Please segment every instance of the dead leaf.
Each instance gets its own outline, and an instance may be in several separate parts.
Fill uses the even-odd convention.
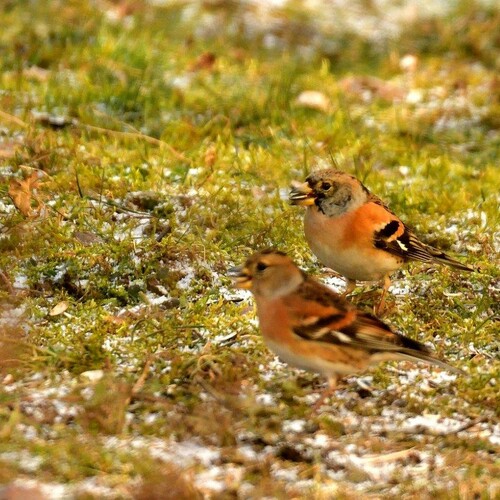
[[[38,172],[34,171],[31,175],[23,180],[19,180],[15,179],[11,180],[8,193],[13,202],[16,207],[24,216],[29,217],[34,215],[35,213],[31,205],[32,199],[37,200],[39,210],[44,204],[36,197],[36,193],[34,193],[39,186],[40,182],[38,176]]]
[[[117,316],[110,315],[103,317],[104,321],[105,321],[119,326],[125,324],[125,319],[122,318]]]
[[[127,1],[123,1],[114,2],[110,9],[106,11],[109,19],[113,21],[120,21],[126,18],[139,12],[143,9],[142,3],[133,0]]]
[[[82,245],[87,246],[88,246],[102,242],[102,238],[101,238],[93,233],[85,231],[74,231],[73,235]]]
[[[217,159],[217,150],[214,144],[213,144],[209,146],[205,152],[204,158],[204,162],[207,167],[212,167],[216,161]]]
[[[251,192],[253,196],[256,200],[260,200],[267,196],[266,189],[266,187],[262,186],[263,187],[258,186],[254,186],[251,188]]]
[[[343,79],[339,82],[339,86],[346,94],[350,94],[365,101],[375,98],[379,98],[388,101],[400,101],[404,99],[407,93],[404,89],[390,82],[371,76],[351,76]]]
[[[66,301],[61,301],[52,308],[49,313],[50,316],[56,316],[61,314],[67,310],[70,304]]]
[[[20,144],[16,141],[3,141],[5,142],[0,142],[0,159],[9,159],[14,158],[17,151],[20,146]]]
[[[5,500],[44,500],[48,497],[36,486],[29,486],[18,484],[11,483],[4,488],[2,488],[2,493],[1,498]]]
[[[302,107],[310,108],[325,112],[329,110],[331,105],[330,100],[326,95],[321,92],[317,91],[311,91],[309,90],[301,92],[295,101],[295,104]]]
[[[211,52],[205,52],[198,57],[196,61],[195,61],[188,70],[193,72],[198,71],[205,69],[210,70],[214,66],[216,59],[216,55]]]
[[[49,70],[36,66],[31,66],[23,71],[23,76],[29,79],[36,80],[42,82],[46,82],[49,78],[51,73]]]

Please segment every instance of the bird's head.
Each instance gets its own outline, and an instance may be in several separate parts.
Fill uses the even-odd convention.
[[[323,213],[328,216],[338,216],[345,212],[356,208],[366,201],[369,194],[368,190],[354,177],[344,172],[331,169],[323,169],[314,172],[309,175],[304,183],[296,181],[292,183],[292,189],[288,198],[293,205],[314,206]]]
[[[229,269],[229,274],[235,282],[235,287],[251,290],[255,295],[273,299],[281,297],[292,292],[301,284],[304,279],[303,273],[285,253],[272,249],[268,249],[256,253],[249,257],[243,265]]]

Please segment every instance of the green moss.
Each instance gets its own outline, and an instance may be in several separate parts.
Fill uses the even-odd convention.
[[[379,423],[386,407],[414,415],[429,413],[444,415],[497,418],[498,240],[498,151],[495,50],[498,11],[463,0],[445,17],[417,19],[400,35],[373,43],[361,31],[352,33],[340,22],[332,34],[298,1],[275,9],[276,48],[266,48],[266,32],[247,30],[248,7],[238,2],[201,3],[191,20],[182,3],[156,6],[134,1],[128,16],[112,20],[115,4],[69,2],[7,2],[2,11],[0,78],[0,211],[0,313],[22,306],[0,341],[0,434],[1,484],[23,475],[66,484],[97,476],[110,485],[140,483],[124,493],[146,498],[178,470],[133,450],[118,453],[105,444],[111,437],[193,441],[220,449],[232,465],[241,466],[249,496],[328,498],[332,480],[322,467],[337,467],[335,496],[356,499],[354,484],[370,479],[362,469],[330,465],[327,451],[315,451],[314,465],[297,462],[297,478],[312,480],[304,490],[272,477],[274,469],[291,467],[272,447],[284,439],[283,420],[306,419],[306,430],[290,437],[290,450],[318,432],[336,440],[340,450],[352,445],[366,453],[389,454],[406,446],[441,454],[449,464],[442,476],[451,483],[450,495],[466,496],[497,471],[490,440],[475,435],[410,437],[393,431],[375,439],[364,427],[354,428],[349,416]],[[291,180],[300,180],[316,165],[334,165],[357,175],[430,244],[436,244],[482,272],[467,274],[416,264],[394,277],[410,293],[391,297],[386,321],[409,336],[434,343],[438,355],[467,370],[467,375],[437,387],[426,385],[424,374],[412,385],[399,385],[396,364],[373,370],[373,394],[363,400],[351,384],[332,397],[330,414],[312,412],[308,396],[323,389],[321,377],[269,366],[273,359],[252,322],[254,307],[231,296],[226,270],[259,248],[274,246],[288,252],[305,270],[322,277],[302,234],[302,211],[283,200]],[[8,194],[10,180],[27,177],[36,168],[42,181],[35,195],[46,207],[40,216],[27,219],[14,208]],[[398,494],[447,496],[433,469],[427,485],[400,478]],[[321,90],[330,100],[329,112],[299,107],[295,99],[304,90]],[[1,454],[21,450],[41,459],[37,471],[26,471]],[[197,465],[184,473],[178,489],[194,497],[200,492],[191,480],[204,466]],[[395,87],[421,92],[421,101],[386,98]],[[398,63],[407,52],[417,56],[416,71],[404,73]],[[370,493],[388,495],[397,477],[368,488]],[[373,306],[373,296],[358,294],[352,300],[365,310]],[[203,15],[225,20],[214,33],[205,27]],[[81,373],[100,369],[105,376],[97,382],[83,381]],[[238,451],[242,444],[252,447],[260,459],[253,461]],[[58,414],[51,400],[75,408],[74,414]],[[382,89],[366,88],[366,75],[380,77]],[[380,16],[372,2],[363,2],[367,14]],[[237,481],[220,494],[239,494]],[[54,306],[64,301],[69,308],[54,315]],[[267,446],[274,451],[262,462],[260,454]],[[37,439],[24,439],[27,426]],[[362,89],[347,84],[350,76]],[[465,465],[455,458],[467,454]]]

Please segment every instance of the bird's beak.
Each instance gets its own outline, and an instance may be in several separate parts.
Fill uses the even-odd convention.
[[[242,289],[250,289],[252,285],[252,279],[249,273],[247,268],[243,265],[230,268],[227,273],[230,278],[234,281],[234,287]]]
[[[289,200],[292,205],[296,205],[309,206],[315,204],[315,195],[313,191],[307,182],[302,183],[295,181],[293,181],[291,186],[292,188],[289,195]]]

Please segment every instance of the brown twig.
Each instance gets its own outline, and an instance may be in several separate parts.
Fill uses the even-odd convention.
[[[19,126],[23,128],[27,128],[28,124],[15,116],[0,110],[0,118],[6,119],[6,120],[14,123]]]
[[[140,376],[139,377],[132,388],[131,393],[132,396],[136,395],[142,388],[148,376],[151,365],[153,360],[153,356],[151,354],[146,360],[145,364]]]
[[[475,419],[474,419],[469,422],[464,424],[458,428],[453,430],[441,433],[441,435],[446,436],[458,433],[469,429],[480,423],[485,422],[487,422],[488,419],[485,417],[479,417]]]
[[[86,124],[79,124],[82,126],[91,131],[99,132],[127,139],[140,139],[151,144],[161,147],[165,147],[175,158],[184,162],[191,164],[191,160],[178,151],[169,144],[164,141],[155,138],[138,132],[131,132],[117,131],[113,130]]]
[[[7,274],[0,270],[0,278],[3,282],[7,290],[10,295],[15,295],[15,291],[13,286]]]

